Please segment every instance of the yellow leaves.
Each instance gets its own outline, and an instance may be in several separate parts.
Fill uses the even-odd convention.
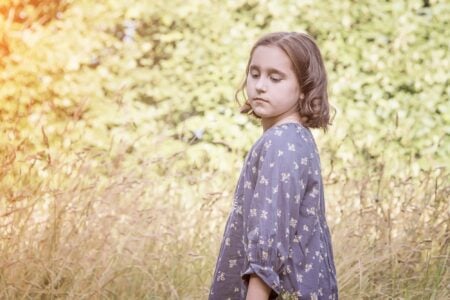
[[[163,25],[167,26],[168,27],[173,23],[174,19],[169,15],[165,15],[163,16],[162,16],[161,20]]]
[[[395,8],[396,24],[389,17],[388,7],[379,4],[378,9],[370,10],[364,4],[336,3],[321,4],[313,1],[303,1],[294,5],[288,1],[279,3],[238,1],[222,3],[197,1],[187,4],[181,1],[155,2],[150,4],[135,0],[128,2],[107,1],[100,3],[80,1],[70,6],[59,19],[43,27],[37,26],[11,35],[17,51],[9,56],[10,61],[0,78],[5,81],[0,88],[3,108],[12,112],[17,102],[21,104],[20,112],[30,112],[29,121],[34,126],[59,121],[59,127],[64,126],[66,117],[74,118],[77,105],[82,101],[88,103],[78,118],[85,122],[79,131],[86,130],[85,140],[107,148],[109,133],[130,143],[139,137],[158,132],[160,127],[175,128],[186,137],[202,132],[200,141],[228,149],[245,150],[259,133],[257,122],[237,113],[234,97],[234,90],[243,74],[249,49],[256,38],[269,29],[280,28],[309,28],[314,31],[326,60],[329,73],[330,97],[341,109],[334,125],[339,126],[338,136],[322,138],[325,145],[334,145],[333,138],[349,136],[358,141],[349,153],[359,155],[362,146],[371,147],[386,141],[384,130],[379,130],[380,124],[388,128],[398,127],[396,134],[407,136],[408,142],[418,137],[425,140],[425,133],[435,130],[437,122],[431,118],[422,118],[427,130],[419,130],[416,122],[409,120],[421,118],[410,111],[426,109],[427,114],[432,114],[434,109],[442,112],[438,116],[446,125],[448,118],[442,100],[442,85],[449,80],[444,68],[449,63],[442,46],[429,48],[431,41],[443,46],[438,30],[430,30],[433,26],[406,9]],[[398,151],[394,140],[384,147],[399,157],[405,153]],[[420,42],[428,32],[432,32],[433,37],[425,40],[425,47],[420,47]],[[319,8],[328,4],[333,13]],[[275,23],[270,19],[282,15]],[[129,37],[128,43],[124,43],[124,35]],[[70,145],[69,138],[61,144]],[[436,19],[445,19],[437,13]],[[29,87],[22,91],[21,86]],[[14,83],[8,84],[12,77]]]
[[[71,71],[75,71],[79,70],[80,66],[80,64],[79,60],[77,56],[74,55],[70,57],[64,69],[69,72]]]
[[[26,29],[21,32],[21,37],[20,35],[21,40],[25,43],[27,47],[32,47],[36,45],[40,40],[42,37],[42,35],[36,32],[29,29]]]
[[[352,18],[350,17],[352,16],[347,15],[343,15],[341,21],[343,26],[348,29],[350,28],[353,22]]]
[[[226,148],[214,145],[207,143],[198,143],[187,148],[186,153],[186,160],[189,165],[191,165],[194,170],[203,170],[204,172],[213,171],[226,174],[230,174],[234,169],[233,164],[229,163],[237,158],[227,151]]]
[[[138,3],[133,3],[133,5],[127,5],[129,6],[125,8],[125,13],[124,15],[126,19],[137,19],[141,18],[146,9],[149,5],[143,2],[136,2]]]

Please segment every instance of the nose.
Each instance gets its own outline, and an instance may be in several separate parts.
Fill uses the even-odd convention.
[[[255,87],[258,92],[265,92],[266,90],[266,83],[262,76],[260,76],[260,77],[257,81],[255,85]]]

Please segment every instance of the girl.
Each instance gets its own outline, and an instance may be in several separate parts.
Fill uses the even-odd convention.
[[[228,217],[209,295],[209,300],[242,299],[338,299],[337,282],[330,235],[325,216],[324,193],[318,151],[310,128],[321,128],[326,131],[329,121],[329,110],[326,73],[319,49],[309,34],[278,32],[261,37],[252,48],[246,70],[246,78],[236,95],[245,89],[248,98],[241,111],[250,113],[261,120],[263,133],[247,154],[235,191],[233,209]]]

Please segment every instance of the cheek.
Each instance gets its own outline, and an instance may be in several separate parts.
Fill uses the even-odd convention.
[[[247,92],[247,94],[252,91],[253,87],[253,84],[251,80],[247,80],[245,87],[245,88]]]
[[[297,97],[299,94],[300,90],[298,84],[295,82],[291,82],[284,88],[286,88],[286,92],[292,95],[294,96],[292,97]]]

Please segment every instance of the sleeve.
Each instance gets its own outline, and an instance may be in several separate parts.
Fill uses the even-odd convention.
[[[301,143],[291,143],[278,139],[269,139],[265,144],[258,159],[259,163],[252,168],[256,179],[254,186],[246,189],[244,197],[248,202],[244,207],[244,237],[245,257],[242,278],[247,286],[250,274],[256,274],[278,295],[281,291],[279,274],[284,271],[284,262],[288,257],[291,243],[295,236],[297,224],[299,220],[301,201],[305,192],[305,187],[308,174],[308,155],[302,154]]]

